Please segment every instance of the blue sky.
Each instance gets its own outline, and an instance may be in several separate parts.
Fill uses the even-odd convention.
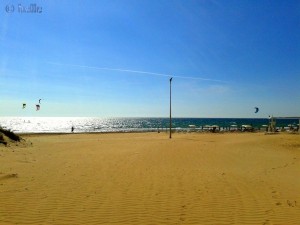
[[[180,1],[173,0],[101,1],[17,1],[1,0],[0,7],[0,116],[88,116],[111,117],[169,117],[169,75],[174,77],[172,84],[172,108],[174,117],[239,117],[300,116],[300,1],[220,1],[216,0]],[[33,3],[42,8],[42,13],[20,13],[18,4],[27,7]],[[41,97],[41,111],[35,111],[35,105]],[[159,74],[136,73],[127,70],[150,72]],[[27,103],[26,109],[22,109],[22,102]],[[254,114],[256,105],[261,110]],[[7,13],[7,5],[12,12]],[[121,69],[109,70],[102,68]]]

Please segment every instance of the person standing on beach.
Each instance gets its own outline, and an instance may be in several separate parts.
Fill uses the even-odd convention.
[[[75,128],[74,127],[73,125],[71,128],[71,132],[73,133]]]

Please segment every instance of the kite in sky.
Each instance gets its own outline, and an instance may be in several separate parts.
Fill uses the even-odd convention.
[[[259,108],[258,107],[253,107],[255,108],[255,112],[256,114],[259,110]]]
[[[40,106],[41,102],[42,99],[39,99],[39,104],[36,104],[36,111],[39,111],[40,110]],[[22,104],[22,109],[25,109],[27,104],[25,103]]]

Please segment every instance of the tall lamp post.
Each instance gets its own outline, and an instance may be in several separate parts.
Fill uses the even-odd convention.
[[[169,137],[171,140],[171,136],[172,130],[171,132],[172,127],[172,123],[171,108],[171,84],[173,77],[171,77],[170,80],[170,132]]]

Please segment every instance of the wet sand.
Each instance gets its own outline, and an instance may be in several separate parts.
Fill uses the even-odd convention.
[[[7,147],[0,145],[0,224],[132,224],[292,224],[300,224],[300,135],[285,134],[267,135],[260,133],[240,133],[210,134],[204,133],[174,134],[171,140],[166,133],[135,133],[124,134],[80,134],[58,135],[26,135],[27,144]]]

